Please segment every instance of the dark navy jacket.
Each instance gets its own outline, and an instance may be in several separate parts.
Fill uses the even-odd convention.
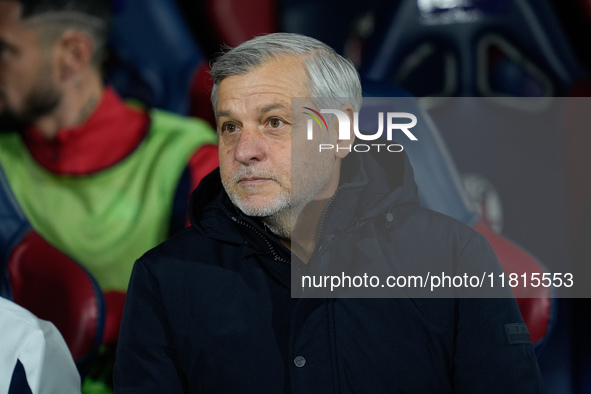
[[[544,391],[533,350],[526,336],[512,338],[506,327],[523,324],[515,299],[351,298],[291,298],[291,257],[289,251],[258,222],[236,211],[222,188],[218,170],[205,178],[193,195],[192,227],[153,249],[136,262],[129,287],[117,355],[115,374],[116,393],[542,393]],[[390,153],[385,162],[368,154],[349,155],[343,165],[347,170],[336,197],[327,209],[316,253],[308,265],[317,273],[334,271],[323,257],[330,252],[363,248],[355,243],[379,238],[385,252],[396,256],[395,260],[407,268],[426,258],[453,267],[474,264],[491,272],[500,270],[494,254],[482,236],[449,217],[421,208],[417,203],[417,192],[409,162],[404,155]],[[308,268],[297,261],[293,261],[300,274]]]

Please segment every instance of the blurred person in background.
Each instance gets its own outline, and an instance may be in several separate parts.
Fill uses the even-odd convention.
[[[127,105],[112,88],[103,86],[101,71],[112,14],[110,2],[99,0],[0,0],[0,159],[0,166],[6,174],[8,186],[34,230],[60,251],[81,263],[96,278],[105,294],[117,294],[122,303],[134,261],[146,251],[187,225],[186,207],[189,194],[205,174],[217,167],[217,137],[209,125],[201,120],[182,117],[158,110],[144,110]]]

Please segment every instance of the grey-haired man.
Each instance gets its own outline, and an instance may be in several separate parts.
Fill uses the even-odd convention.
[[[325,45],[308,37],[279,33],[253,39],[222,55],[211,69],[215,84],[212,97],[218,125],[220,168],[207,176],[193,195],[192,227],[143,256],[135,265],[129,289],[116,363],[115,384],[118,393],[136,392],[347,393],[454,393],[544,392],[531,343],[522,335],[520,343],[507,338],[507,327],[524,327],[514,299],[350,298],[292,297],[291,290],[302,273],[326,274],[333,271],[328,254],[341,255],[341,262],[364,248],[369,241],[381,246],[383,255],[404,265],[427,257],[458,266],[473,264],[498,269],[494,254],[482,237],[467,227],[447,217],[419,207],[411,167],[404,154],[390,154],[392,167],[385,168],[371,155],[356,155],[343,148],[317,154],[309,145],[318,142],[344,147],[353,141],[339,138],[334,121],[310,142],[295,135],[301,121],[292,110],[292,98],[328,97],[351,119],[358,108],[361,94],[360,80],[353,66]]]

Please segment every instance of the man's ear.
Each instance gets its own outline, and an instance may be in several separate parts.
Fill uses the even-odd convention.
[[[95,49],[94,40],[87,34],[80,31],[71,29],[64,32],[58,41],[59,73],[60,80],[65,82],[91,66],[93,56]]]
[[[354,127],[354,107],[350,104],[345,104],[339,109],[343,112],[348,116],[350,128],[349,133],[349,137],[345,139],[341,139],[337,132],[337,141],[336,143],[337,149],[335,149],[335,154],[337,158],[343,159],[352,149],[355,138]],[[333,123],[338,123],[337,121]]]

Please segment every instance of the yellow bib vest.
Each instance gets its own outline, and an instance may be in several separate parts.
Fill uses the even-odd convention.
[[[17,133],[0,134],[0,163],[4,168],[11,188],[18,202],[34,229],[50,243],[85,266],[95,277],[103,290],[126,290],[133,265],[136,259],[148,250],[165,240],[168,234],[174,197],[179,179],[190,157],[201,145],[217,143],[216,135],[205,122],[197,119],[185,118],[154,109],[151,113],[152,122],[149,132],[143,141],[131,154],[115,165],[105,170],[86,176],[63,176],[52,173],[40,166],[33,158]]]

